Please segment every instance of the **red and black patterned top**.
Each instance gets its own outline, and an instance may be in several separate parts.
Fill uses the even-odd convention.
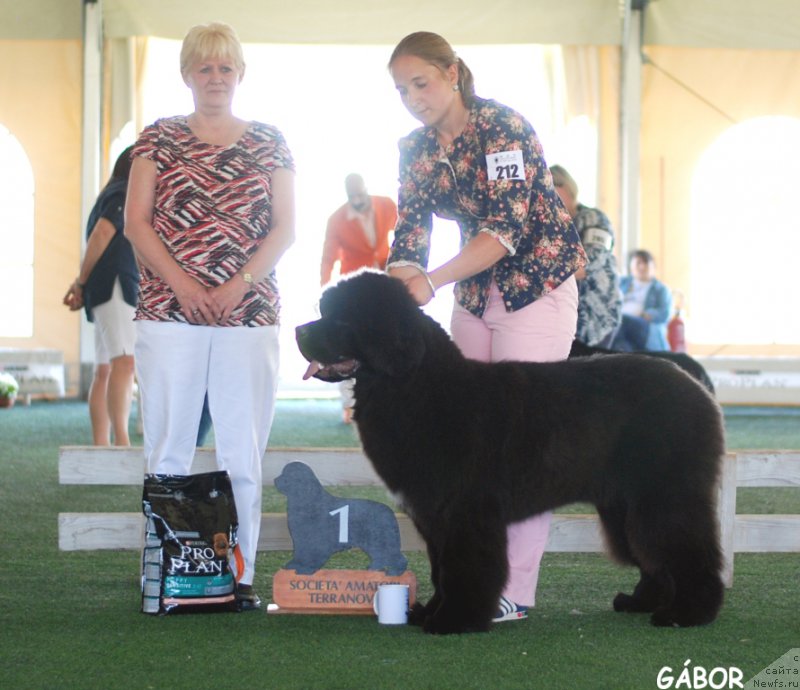
[[[294,169],[294,161],[282,134],[275,127],[252,121],[242,137],[231,146],[217,146],[200,141],[192,132],[184,115],[159,120],[142,130],[132,154],[155,161],[157,167],[153,227],[171,255],[190,276],[209,287],[221,285],[235,275],[256,251],[271,229],[272,191],[272,173],[277,168]],[[257,326],[278,324],[279,320],[279,294],[274,270],[269,276],[255,284],[223,326]],[[142,267],[136,320],[185,321],[178,300],[168,285],[146,267]]]

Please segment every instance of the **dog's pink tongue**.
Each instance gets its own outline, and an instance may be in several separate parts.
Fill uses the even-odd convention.
[[[307,380],[315,375],[322,368],[319,362],[311,361],[304,375],[303,376],[303,380]]]

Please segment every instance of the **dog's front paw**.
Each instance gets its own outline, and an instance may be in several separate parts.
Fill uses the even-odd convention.
[[[408,624],[416,626],[423,626],[429,615],[428,607],[418,602],[415,602],[409,611],[408,616]]]
[[[490,629],[491,621],[468,621],[462,618],[456,618],[445,615],[439,612],[428,617],[423,626],[424,633],[440,635],[457,634],[480,632],[486,632]]]
[[[645,613],[654,611],[654,606],[649,605],[637,597],[619,592],[613,601],[613,607],[616,612],[639,613]]]

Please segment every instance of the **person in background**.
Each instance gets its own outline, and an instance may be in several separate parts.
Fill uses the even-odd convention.
[[[189,115],[160,119],[142,131],[135,146],[126,209],[126,232],[141,262],[140,298],[136,316],[136,369],[142,396],[144,448],[149,473],[189,474],[206,392],[214,425],[217,465],[230,474],[239,522],[238,535],[244,561],[243,572],[237,572],[236,596],[241,610],[259,608],[260,600],[252,587],[262,508],[261,464],[274,414],[278,369],[279,291],[274,267],[294,239],[294,161],[282,133],[271,125],[238,119],[233,113],[234,94],[246,71],[241,45],[232,27],[220,22],[190,28],[183,42],[180,57],[181,76],[193,95],[194,111]]]
[[[361,175],[353,173],[344,178],[347,202],[334,212],[328,220],[321,262],[321,284],[325,286],[331,279],[335,265],[339,264],[339,274],[344,275],[365,267],[384,270],[389,250],[389,235],[397,220],[397,208],[393,200],[382,196],[370,196]],[[353,403],[352,381],[345,381],[340,384],[344,423],[351,423]]]
[[[629,275],[623,276],[620,281],[622,296],[622,323],[611,345],[611,349],[622,351],[650,350],[657,351],[669,351],[670,347],[667,338],[667,324],[672,313],[672,297],[670,289],[655,277],[656,269],[654,257],[648,250],[638,249],[631,253],[629,263]]]
[[[136,335],[133,321],[137,299],[139,272],[131,245],[124,235],[124,210],[131,159],[132,147],[128,147],[117,158],[110,179],[100,193],[90,213],[87,225],[87,243],[78,276],[69,287],[62,301],[73,311],[84,308],[88,320],[94,324],[95,366],[88,397],[94,445],[110,445],[112,437],[115,446],[130,446],[128,428],[134,381],[134,350]]]
[[[389,197],[369,195],[362,175],[351,173],[344,179],[347,202],[337,209],[328,219],[322,254],[320,275],[322,286],[330,281],[336,263],[339,263],[339,274],[344,275],[364,267],[384,269],[389,251],[389,237],[397,218],[397,206]]]
[[[522,116],[505,105],[476,96],[472,74],[445,39],[432,32],[416,32],[403,38],[391,54],[389,69],[404,107],[424,125],[400,141],[400,178],[398,221],[387,267],[390,274],[401,279],[420,306],[429,302],[441,286],[455,283],[455,301],[451,322],[452,338],[467,358],[484,361],[553,361],[567,358],[575,334],[578,298],[575,274],[587,261],[572,221],[558,198],[536,132]],[[520,620],[534,603],[539,566],[549,532],[549,512],[508,526],[508,579],[494,622]],[[457,221],[461,234],[460,252],[442,265],[428,271],[433,215]]]
[[[616,259],[613,253],[614,241],[614,231],[608,218],[601,210],[578,203],[578,185],[566,169],[554,164],[550,169],[555,187],[579,234],[588,258],[587,265],[575,274],[578,280],[579,300],[576,338],[587,345],[607,348],[611,342],[621,319],[621,299]]]

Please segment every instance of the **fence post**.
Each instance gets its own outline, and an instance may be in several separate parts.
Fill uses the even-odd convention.
[[[736,510],[737,476],[737,454],[728,452],[722,459],[719,481],[719,489],[717,510],[720,528],[720,542],[723,558],[722,580],[727,588],[733,587],[734,545]]]

